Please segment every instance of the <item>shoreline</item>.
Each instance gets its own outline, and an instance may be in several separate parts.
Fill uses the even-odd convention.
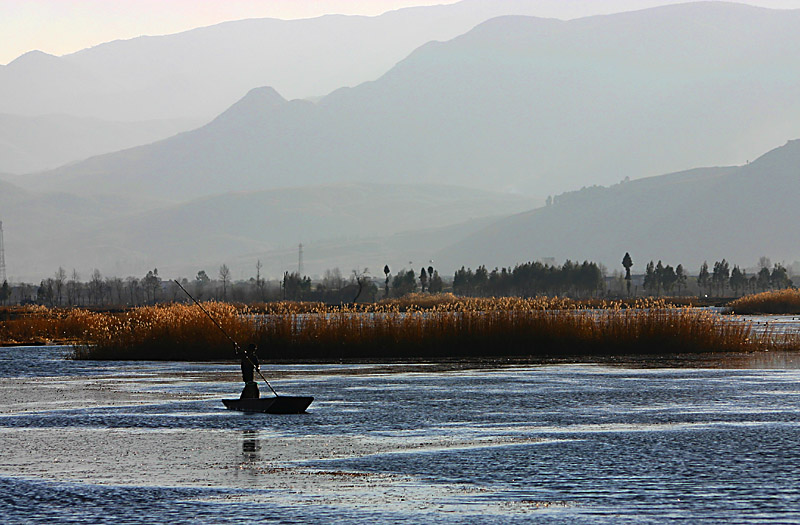
[[[367,374],[372,373],[407,371],[446,372],[465,370],[486,370],[533,366],[591,365],[641,369],[671,368],[736,369],[752,367],[761,369],[770,367],[794,369],[800,367],[800,350],[780,351],[724,352],[644,354],[550,356],[480,356],[432,358],[398,357],[393,358],[295,359],[272,359],[267,356],[259,355],[262,367],[300,366],[305,367],[316,365],[354,367],[350,373],[336,368],[335,373]],[[85,362],[116,363],[148,363],[155,362],[192,365],[207,365],[238,366],[238,358],[205,360],[175,360],[117,359],[77,360],[65,355],[62,360],[77,363]],[[32,345],[10,345],[0,347],[0,351],[21,348],[61,348],[69,353],[71,346],[67,344],[36,344]],[[320,371],[292,370],[273,370],[274,377],[291,375],[326,374]]]

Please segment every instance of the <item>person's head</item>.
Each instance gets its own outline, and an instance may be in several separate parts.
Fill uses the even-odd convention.
[[[256,344],[252,343],[248,344],[247,353],[253,355],[257,353],[257,348]]]

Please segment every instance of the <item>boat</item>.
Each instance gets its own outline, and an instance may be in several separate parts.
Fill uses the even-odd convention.
[[[251,412],[275,414],[297,414],[304,413],[308,407],[313,401],[315,397],[307,396],[275,396],[277,397],[234,399],[223,399],[222,402],[228,409],[246,412]]]
[[[229,409],[245,412],[279,414],[297,414],[304,413],[308,407],[313,401],[315,397],[307,396],[280,396],[270,384],[260,371],[258,367],[258,361],[253,362],[248,356],[247,351],[241,351],[242,359],[249,360],[251,367],[264,381],[276,397],[257,398],[222,399],[223,404]],[[178,280],[174,280],[175,284],[202,310],[211,321],[233,345],[238,357],[240,354],[240,346],[223,328],[217,321],[182,285]],[[252,381],[252,370],[249,379],[243,379],[247,382]],[[254,349],[256,345],[251,345]]]

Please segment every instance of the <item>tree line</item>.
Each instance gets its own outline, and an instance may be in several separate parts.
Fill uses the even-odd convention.
[[[695,279],[696,286],[700,294],[720,297],[725,296],[730,292],[737,296],[744,294],[794,287],[786,267],[776,262],[770,270],[770,259],[761,257],[759,272],[750,275],[736,264],[731,268],[728,260],[715,261],[711,267],[706,261],[702,264]],[[688,278],[681,264],[674,269],[669,265],[663,265],[660,259],[656,264],[651,260],[646,266],[642,286],[649,295],[671,295],[674,291],[679,295],[686,289]]]
[[[367,302],[419,292],[436,294],[446,291],[462,296],[483,297],[557,295],[580,298],[604,296],[668,295],[694,293],[719,297],[794,287],[787,268],[764,257],[759,260],[759,270],[752,274],[723,259],[710,265],[705,261],[694,276],[689,275],[682,263],[674,267],[661,261],[649,261],[632,287],[634,261],[627,252],[622,260],[625,276],[615,271],[615,277],[608,278],[604,267],[592,261],[576,262],[568,260],[562,265],[529,262],[511,267],[489,269],[482,265],[473,270],[462,266],[450,279],[442,278],[437,270],[431,266],[421,268],[418,272],[405,268],[393,274],[387,264],[383,269],[383,278],[370,276],[367,268],[344,276],[338,268],[325,271],[323,277],[315,281],[296,272],[286,272],[281,280],[267,280],[262,277],[260,260],[256,265],[256,277],[234,281],[228,267],[223,264],[214,279],[203,269],[192,278],[178,279],[182,286],[198,300],[217,300],[249,303],[285,300],[322,302],[328,304]],[[0,287],[0,304],[40,304],[50,306],[133,306],[169,302],[186,302],[191,301],[172,280],[163,280],[155,268],[141,277],[105,277],[95,268],[85,282],[75,269],[69,274],[60,266],[53,276],[42,280],[38,286],[24,283],[11,286],[5,281]]]
[[[531,262],[519,265],[509,269],[505,268],[488,271],[485,266],[480,266],[474,271],[463,267],[455,273],[453,281],[453,291],[456,295],[471,296],[509,296],[530,297],[538,295],[569,295],[581,297],[591,297],[605,290],[605,283],[603,271],[597,263],[586,261],[580,263],[567,260],[562,266]]]

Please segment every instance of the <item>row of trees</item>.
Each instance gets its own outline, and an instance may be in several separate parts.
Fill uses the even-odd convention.
[[[687,281],[687,276],[681,264],[674,268],[669,265],[664,266],[660,260],[655,266],[652,260],[647,264],[643,284],[644,289],[652,294],[661,295],[662,291],[670,295],[676,288],[679,296],[682,290],[686,287]]]
[[[752,293],[774,289],[782,289],[792,287],[793,283],[784,267],[777,263],[773,266],[772,270],[765,266],[760,268],[757,274],[748,276],[747,272],[743,270],[737,265],[731,270],[728,262],[724,259],[715,263],[710,273],[708,264],[704,262],[700,269],[697,280],[698,288],[712,295],[722,296],[726,294],[726,289],[730,289],[736,296],[746,293]]]
[[[510,268],[495,269],[489,272],[485,266],[480,266],[474,272],[463,267],[455,273],[453,284],[453,292],[458,295],[471,296],[514,296],[529,297],[542,294],[555,295],[592,296],[604,290],[605,286],[603,271],[597,263],[586,261],[579,263],[568,260],[561,266],[545,264],[538,262],[530,262]]]
[[[762,266],[757,274],[749,275],[736,264],[731,270],[730,264],[727,260],[723,259],[714,263],[710,268],[706,261],[701,266],[695,281],[698,291],[702,294],[721,297],[726,295],[729,291],[736,295],[792,287],[794,282],[789,278],[788,271],[780,264],[776,263],[771,269],[766,266]],[[678,265],[674,268],[669,265],[664,266],[660,260],[656,264],[652,260],[647,264],[643,280],[643,287],[650,295],[670,295],[674,293],[680,295],[687,287],[688,277],[682,265]],[[626,269],[626,280],[630,283],[629,263],[631,262],[628,253],[622,262]],[[762,259],[762,263],[769,262]]]
[[[321,280],[315,282],[295,272],[286,272],[281,280],[266,281],[261,275],[261,263],[257,262],[255,277],[245,280],[233,281],[228,267],[223,264],[214,279],[204,270],[200,270],[193,279],[181,278],[180,284],[199,300],[231,300],[239,302],[253,302],[285,300],[321,301],[330,304],[374,301],[386,297],[398,297],[417,291],[436,293],[444,291],[446,283],[432,266],[415,271],[403,269],[393,275],[388,266],[384,267],[384,281],[370,277],[367,268],[344,277],[339,269],[327,270]],[[626,276],[616,273],[611,286],[607,291],[604,268],[588,260],[581,263],[568,260],[561,266],[532,261],[514,267],[489,270],[483,265],[474,270],[463,267],[454,273],[452,284],[453,293],[464,296],[504,296],[567,295],[575,297],[591,297],[603,292],[631,294],[633,260],[627,252],[622,262]],[[60,267],[52,277],[42,280],[38,286],[24,284],[0,286],[0,304],[17,304],[36,303],[51,306],[115,306],[153,304],[159,302],[190,301],[172,280],[162,280],[156,268],[141,277],[103,277],[99,270],[94,270],[85,283],[74,269],[70,275]],[[676,266],[650,261],[646,266],[641,282],[643,292],[652,295],[696,293],[723,296],[730,292],[735,295],[794,286],[786,268],[762,257],[759,271],[752,275],[723,259],[712,264],[703,263],[696,277],[689,276],[681,263]],[[642,293],[637,285],[633,293]]]
[[[391,290],[388,285],[390,277],[389,267],[385,265],[384,272],[386,275],[384,294],[385,297],[401,297],[409,293],[413,293],[417,291],[417,280],[419,280],[420,288],[422,293],[439,293],[443,291],[444,287],[444,283],[437,270],[430,266],[427,269],[423,267],[417,276],[413,270],[402,270],[396,274],[392,280]]]
[[[104,278],[99,270],[95,269],[87,282],[82,282],[80,276],[74,269],[69,277],[64,269],[60,267],[51,278],[43,279],[36,290],[36,302],[52,306],[144,304],[151,304],[162,300],[162,282],[157,269],[151,270],[142,278],[128,277],[124,280],[118,277]],[[23,286],[21,293],[21,302],[33,301],[30,291]]]

